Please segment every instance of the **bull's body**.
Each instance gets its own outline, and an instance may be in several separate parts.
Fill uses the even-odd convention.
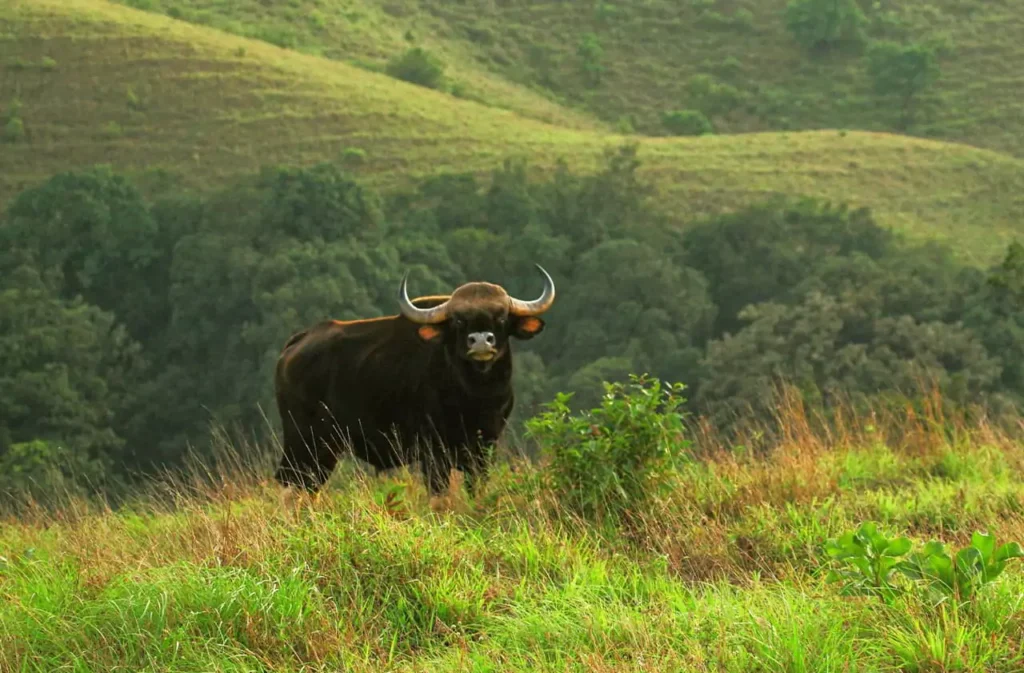
[[[340,453],[350,446],[352,455],[383,471],[418,461],[423,463],[424,474],[432,491],[442,489],[451,467],[472,474],[481,463],[483,447],[498,440],[514,403],[511,381],[512,361],[507,357],[483,376],[467,376],[451,366],[445,351],[423,342],[417,335],[417,325],[397,316],[349,322],[326,321],[294,336],[285,347],[276,370],[277,401],[284,426],[284,443],[289,461],[280,465],[277,479],[315,492],[332,473]],[[415,300],[423,308],[441,303],[435,297]],[[443,448],[449,456],[438,456]]]
[[[513,407],[512,358],[507,337],[530,338],[541,330],[543,322],[519,308],[522,318],[510,312],[507,295],[495,285],[476,283],[460,287],[452,296],[424,297],[403,305],[403,315],[363,320],[321,322],[293,336],[284,346],[275,371],[276,398],[283,426],[284,455],[274,477],[281,484],[315,492],[326,482],[342,454],[347,451],[381,471],[418,461],[432,495],[446,490],[451,467],[465,472],[470,488],[486,469],[486,451],[498,441]]]

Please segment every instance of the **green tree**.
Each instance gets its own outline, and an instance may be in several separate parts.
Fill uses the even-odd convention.
[[[98,168],[60,173],[41,185],[24,191],[14,200],[7,213],[7,224],[0,228],[0,272],[26,263],[57,274],[47,274],[55,283],[53,288],[61,298],[72,299],[80,295],[88,302],[112,313],[141,341],[163,328],[166,312],[161,297],[164,288],[159,286],[169,258],[168,241],[161,236],[156,223],[140,193],[126,178],[107,167]]]
[[[784,11],[784,19],[787,28],[801,46],[809,50],[822,50],[844,45],[860,45],[865,39],[864,27],[867,22],[865,15],[855,0],[790,0]]]
[[[704,114],[695,110],[683,110],[664,113],[662,117],[663,126],[673,135],[684,136],[697,136],[714,133],[714,127]]]
[[[628,239],[606,241],[580,257],[570,283],[556,308],[552,308],[552,337],[539,350],[555,371],[568,376],[599,359],[610,357],[630,359],[636,371],[646,371],[659,378],[680,380],[690,378],[714,318],[714,307],[708,298],[705,280],[696,272],[673,263],[666,255],[645,244]]]
[[[877,41],[870,46],[867,53],[866,67],[876,92],[883,96],[894,98],[898,101],[900,115],[898,124],[900,129],[906,129],[913,123],[920,95],[935,83],[941,74],[935,49],[931,46],[919,43],[904,45],[889,41]]]
[[[786,305],[770,302],[748,307],[740,315],[748,324],[736,334],[709,342],[704,364],[706,376],[699,388],[697,404],[722,427],[745,417],[769,418],[774,411],[773,387],[781,381],[796,385],[811,402],[831,406],[835,402],[865,400],[887,392],[912,398],[922,392],[922,386],[937,385],[950,400],[962,404],[980,400],[993,391],[1002,371],[998,360],[990,356],[975,334],[960,324],[919,321],[910,316],[878,315],[871,307],[869,294],[832,297],[812,290],[799,304]]]
[[[1024,247],[1015,241],[1008,248],[1004,259],[988,273],[972,279],[965,279],[962,286],[965,295],[962,321],[979,336],[988,351],[1000,359],[1003,365],[1000,388],[1006,403],[1003,411],[1013,416],[1019,415],[1019,408],[1013,408],[1024,401]]]
[[[580,67],[587,85],[592,88],[599,86],[602,81],[604,73],[606,69],[603,63],[604,51],[596,35],[592,33],[586,33],[581,38],[577,47],[577,55],[580,60]]]
[[[859,253],[876,260],[891,250],[895,236],[875,223],[866,209],[852,210],[810,200],[793,202],[771,201],[734,212],[709,218],[690,227],[681,238],[677,259],[684,265],[696,269],[707,279],[711,298],[718,310],[714,334],[735,331],[742,322],[738,314],[746,306],[771,300],[785,301],[784,296],[834,258]]]
[[[65,475],[101,480],[107,471],[131,462],[132,447],[127,447],[119,429],[121,412],[144,368],[139,347],[109,313],[78,299],[68,300],[57,297],[37,270],[26,266],[15,268],[0,287],[0,464],[6,468],[0,471],[0,487],[16,485],[17,475],[40,475],[41,466],[60,467]]]
[[[444,75],[445,67],[442,61],[430,52],[420,47],[414,47],[391,59],[385,69],[387,74],[398,79],[432,89],[440,89],[443,85],[445,79]]]
[[[304,241],[330,242],[348,238],[364,239],[379,233],[383,218],[381,202],[377,194],[351,178],[335,165],[323,163],[307,168],[280,167],[263,171],[259,187],[264,199],[259,210],[263,237],[289,237]]]

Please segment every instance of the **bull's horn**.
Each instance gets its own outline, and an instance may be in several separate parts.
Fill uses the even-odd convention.
[[[422,309],[415,306],[411,301],[408,295],[407,288],[407,284],[409,273],[408,270],[404,276],[401,285],[399,295],[399,306],[402,315],[414,323],[423,324],[436,324],[444,321],[447,317],[447,301],[435,307],[427,309]]]
[[[540,297],[531,301],[525,301],[510,297],[509,301],[510,305],[509,312],[513,315],[525,317],[538,315],[548,310],[553,304],[555,297],[555,288],[554,283],[551,277],[539,264],[535,264],[538,270],[542,273],[545,278],[545,287]]]

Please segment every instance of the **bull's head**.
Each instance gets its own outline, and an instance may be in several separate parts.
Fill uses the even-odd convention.
[[[478,364],[480,369],[486,369],[508,351],[508,338],[531,339],[544,329],[544,321],[538,316],[552,306],[555,296],[555,289],[552,277],[539,265],[535,265],[545,278],[545,288],[538,299],[525,301],[510,296],[501,286],[484,282],[471,282],[458,287],[445,302],[430,308],[416,307],[409,298],[407,290],[408,272],[403,279],[399,294],[399,303],[402,316],[419,325],[418,334],[426,341],[444,340],[457,356]]]

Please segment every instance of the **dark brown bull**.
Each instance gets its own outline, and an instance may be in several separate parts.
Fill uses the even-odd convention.
[[[544,269],[537,265],[546,282],[542,295],[533,302],[511,297],[501,286],[483,282],[464,283],[449,296],[422,297],[410,302],[407,291],[407,272],[399,290],[400,315],[353,321],[323,321],[293,336],[285,345],[276,366],[275,385],[277,402],[282,421],[284,454],[274,477],[281,484],[316,492],[327,481],[342,451],[350,446],[354,456],[375,466],[377,473],[419,460],[431,495],[447,490],[451,467],[464,471],[469,491],[486,472],[485,448],[493,445],[503,430],[513,406],[511,337],[528,340],[542,331],[545,322],[537,316],[550,308],[556,295],[553,281]]]

